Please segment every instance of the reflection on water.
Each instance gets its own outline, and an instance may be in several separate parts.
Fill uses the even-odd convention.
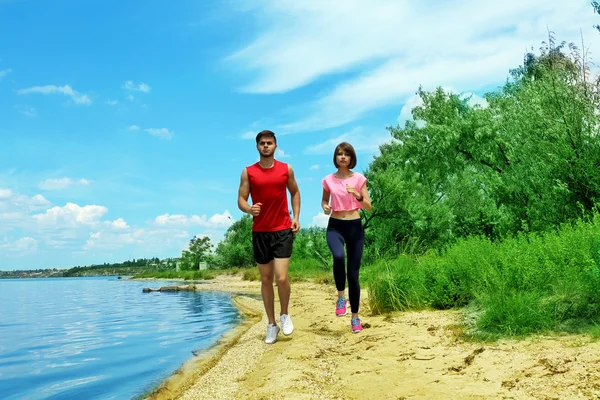
[[[54,279],[0,280],[0,393],[2,399],[86,399],[133,398],[154,387],[167,377],[197,350],[209,347],[226,331],[238,323],[240,317],[227,294],[207,292],[162,292],[142,293],[142,289],[149,283],[106,278],[62,278]],[[168,285],[168,282],[153,282],[157,286]]]

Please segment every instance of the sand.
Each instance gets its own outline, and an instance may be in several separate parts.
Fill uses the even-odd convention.
[[[463,318],[460,311],[399,312],[388,315],[371,315],[364,289],[360,312],[366,329],[357,335],[350,332],[350,316],[338,317],[334,316],[335,288],[331,285],[293,282],[290,313],[296,329],[291,336],[279,335],[278,342],[270,346],[264,343],[266,323],[262,302],[239,294],[260,294],[260,283],[242,281],[240,277],[221,276],[206,284],[191,286],[186,289],[223,291],[235,293],[234,302],[247,317],[244,323],[221,339],[218,345],[188,362],[148,398],[153,399],[471,399],[596,399],[600,397],[600,344],[583,335],[536,336],[523,340],[504,340],[492,343],[464,342],[458,335]]]

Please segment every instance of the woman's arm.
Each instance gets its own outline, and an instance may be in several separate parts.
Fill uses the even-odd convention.
[[[368,211],[372,210],[372,206],[366,182],[362,187],[360,193],[362,200],[359,200],[364,209]]]
[[[329,206],[330,194],[326,189],[323,189],[322,199],[321,206],[323,210],[324,214],[329,215],[331,212],[331,207]]]

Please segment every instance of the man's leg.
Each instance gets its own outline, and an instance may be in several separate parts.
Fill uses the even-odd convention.
[[[288,315],[289,298],[290,300],[291,289],[288,277],[288,273],[290,258],[275,258],[274,263],[275,276],[277,280],[278,293],[280,302],[281,310],[280,315],[284,314]]]
[[[273,260],[267,264],[258,264],[258,268],[261,276],[261,291],[263,302],[268,319],[268,324],[276,324],[275,318],[274,305],[274,291],[273,287],[274,273],[274,262]]]

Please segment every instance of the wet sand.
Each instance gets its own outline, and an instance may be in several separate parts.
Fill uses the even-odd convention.
[[[221,339],[217,346],[188,361],[154,392],[149,399],[406,399],[595,399],[600,397],[600,343],[582,335],[537,336],[523,340],[504,340],[492,343],[474,343],[461,340],[458,334],[461,330],[462,314],[458,311],[399,312],[388,315],[370,316],[365,289],[361,303],[361,316],[366,329],[357,335],[350,332],[350,316],[338,317],[334,316],[335,288],[331,285],[294,282],[292,286],[290,313],[296,329],[290,337],[280,333],[277,343],[268,346],[264,342],[266,323],[262,302],[242,295],[234,296],[234,303],[247,318],[245,322]],[[239,294],[260,294],[260,283],[243,281],[238,277],[220,276],[210,283],[192,286],[187,289],[222,291]]]

